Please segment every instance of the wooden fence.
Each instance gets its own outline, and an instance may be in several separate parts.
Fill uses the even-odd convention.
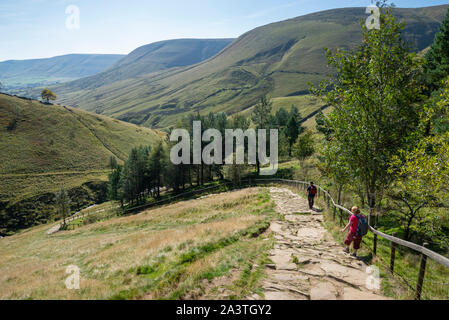
[[[397,246],[402,246],[410,249],[416,252],[420,253],[421,257],[419,273],[415,293],[415,299],[420,301],[421,297],[426,268],[427,258],[431,259],[449,269],[449,259],[441,255],[426,248],[428,244],[424,242],[423,246],[398,238],[393,235],[388,235],[377,230],[370,225],[370,232],[372,232],[374,236],[373,247],[373,252],[375,256],[377,252],[377,246],[378,236],[390,241],[391,252],[390,257],[390,271],[393,272]],[[318,190],[317,197],[323,197],[329,207],[331,204],[334,208],[334,219],[335,217],[335,210],[338,209],[342,212],[352,215],[351,211],[335,202],[330,193],[318,185],[316,185]],[[275,183],[284,184],[295,187],[306,189],[310,182],[292,180],[278,179],[256,179],[255,183]]]

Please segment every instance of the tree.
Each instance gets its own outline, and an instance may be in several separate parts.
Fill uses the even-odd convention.
[[[241,182],[243,176],[246,171],[247,166],[243,164],[238,164],[234,163],[229,165],[224,165],[224,174],[225,178],[231,181],[235,187],[240,186]],[[235,152],[233,155],[235,161]]]
[[[285,110],[285,109],[281,107],[276,113],[275,116],[275,123],[279,126],[277,127],[281,128],[285,127],[290,117],[289,112]]]
[[[66,218],[69,216],[70,212],[70,204],[71,202],[67,192],[64,188],[62,188],[55,194],[55,198],[56,208],[59,216],[63,218],[63,222],[62,229],[66,228],[67,224],[66,223]]]
[[[301,122],[303,118],[302,118],[301,114],[296,106],[292,105],[291,107],[290,114],[289,112],[290,117],[293,116],[296,121],[296,122],[300,123]],[[300,134],[306,129],[301,127],[300,130]]]
[[[252,120],[256,127],[256,130],[263,129],[270,129],[270,126],[274,124],[274,119],[272,115],[272,103],[266,96],[262,96],[259,102],[255,107],[252,114]],[[257,173],[260,174],[260,164],[257,152],[256,161],[257,169]],[[268,139],[266,139],[266,140],[268,144]]]
[[[422,62],[415,54],[410,54],[408,48],[401,35],[404,25],[397,22],[391,11],[391,7],[381,10],[380,29],[369,30],[362,22],[362,31],[363,43],[353,51],[348,52],[338,49],[334,51],[327,50],[328,64],[335,68],[335,74],[322,83],[319,90],[312,89],[316,95],[322,97],[324,101],[335,109],[324,120],[331,135],[327,143],[335,147],[340,153],[341,158],[353,175],[360,179],[365,188],[372,215],[379,199],[384,191],[394,178],[388,171],[391,159],[407,146],[417,125],[418,119],[418,108],[415,102],[421,98],[420,69]]]
[[[351,172],[349,169],[348,164],[343,156],[338,144],[326,144],[321,152],[319,168],[322,173],[333,181],[336,186],[337,196],[337,203],[341,205],[341,197],[344,186],[348,184],[352,177]]]
[[[164,171],[166,166],[166,162],[165,155],[163,147],[162,142],[159,142],[155,148],[152,151],[148,159],[148,164],[149,176],[151,183],[151,189],[154,190],[155,197],[160,198],[160,189],[163,185],[164,177]]]
[[[411,150],[403,149],[399,155],[393,158],[392,165],[390,172],[399,176],[399,186],[407,193],[421,194],[421,198],[435,197],[441,201],[445,201],[449,200],[449,130],[448,122],[449,116],[449,78],[444,82],[444,86],[440,96],[436,101],[429,101],[430,107],[425,108],[421,122],[426,125],[430,123],[430,135],[423,137],[415,147]]]
[[[316,124],[316,128],[318,132],[323,134],[324,135],[326,140],[330,140],[331,134],[332,134],[332,130],[326,124],[325,116],[323,112],[321,111],[316,115],[315,120]]]
[[[122,166],[117,164],[113,169],[111,173],[109,174],[108,197],[111,200],[121,200],[122,198],[120,193],[121,187],[121,180]]]
[[[142,147],[132,149],[130,154],[121,171],[121,184],[122,196],[123,200],[128,200],[132,205],[135,201],[140,202],[144,200],[145,192],[148,188],[148,185],[146,177],[146,165],[148,157],[149,151],[149,147]]]
[[[313,135],[310,131],[307,131],[299,137],[294,145],[293,150],[293,152],[294,156],[302,162],[306,161],[305,160],[313,155],[315,151]]]
[[[407,182],[407,178],[393,185],[388,192],[388,196],[391,201],[390,208],[393,209],[394,216],[398,218],[404,229],[404,240],[410,240],[412,226],[417,225],[423,226],[425,224],[431,222],[431,220],[427,219],[430,211],[422,210],[426,208],[433,208],[442,207],[443,203],[438,203],[434,197],[429,193],[427,189],[408,191],[408,187],[407,185],[410,181]]]
[[[112,170],[116,169],[118,164],[117,165],[117,160],[115,156],[113,155],[111,155],[109,159],[109,166],[111,169]]]
[[[42,99],[46,100],[47,103],[49,103],[49,100],[56,100],[56,96],[51,90],[47,89],[43,89],[41,93],[41,95]]]
[[[424,66],[424,76],[425,82],[431,92],[440,88],[442,81],[449,75],[449,9],[438,33],[436,33],[434,41],[430,48],[425,55],[426,62]]]
[[[294,116],[290,116],[290,117],[284,130],[284,133],[287,138],[289,148],[288,149],[288,154],[290,158],[292,155],[292,147],[296,140],[297,140],[300,133],[300,127],[297,121]]]

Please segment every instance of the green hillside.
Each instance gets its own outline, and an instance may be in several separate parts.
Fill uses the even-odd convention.
[[[66,85],[56,87],[55,90],[61,94],[69,93],[73,91],[84,90],[91,90],[112,83],[171,68],[182,67],[192,65],[210,58],[218,53],[235,39],[178,39],[152,43],[136,49],[119,61],[105,71],[86,78],[71,82]],[[38,93],[36,90],[34,93],[36,98]]]
[[[263,94],[268,94],[274,98],[307,93],[309,82],[316,83],[328,73],[323,48],[331,48],[335,47],[350,48],[361,42],[360,22],[367,18],[364,8],[344,8],[316,13],[264,26],[253,30],[243,35],[213,58],[193,66],[182,68],[174,68],[116,82],[90,90],[74,90],[71,83],[54,88],[63,103],[91,111],[95,111],[127,121],[151,127],[166,127],[174,123],[178,117],[198,109],[203,113],[218,111],[233,113],[244,110],[254,105]],[[439,6],[418,9],[395,9],[395,15],[408,24],[403,35],[417,52],[429,46],[449,6]]]
[[[52,84],[51,83],[72,81],[79,78],[91,76],[108,68],[119,60],[124,57],[123,55],[107,54],[72,54],[43,59],[17,60],[12,60],[0,62],[0,79],[7,90],[37,85]]]
[[[125,159],[133,146],[153,144],[163,136],[160,132],[79,110],[56,105],[46,105],[39,102],[0,94],[0,168],[0,231],[6,227],[3,223],[14,224],[10,219],[12,214],[21,216],[25,219],[36,212],[42,213],[42,221],[52,215],[54,209],[47,206],[53,202],[53,193],[63,187],[78,195],[77,203],[72,204],[74,209],[90,204],[104,197],[105,182],[107,178],[109,157],[113,155],[120,161]]]

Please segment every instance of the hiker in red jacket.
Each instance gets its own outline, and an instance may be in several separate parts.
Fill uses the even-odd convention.
[[[306,193],[308,197],[309,207],[311,209],[313,209],[314,203],[314,199],[317,193],[317,189],[313,182],[310,182],[310,186],[307,189]]]
[[[354,253],[352,255],[352,256],[357,257],[357,251],[360,247],[360,245],[362,240],[362,236],[357,232],[358,228],[360,214],[360,210],[358,207],[354,206],[351,210],[352,214],[346,227],[341,230],[343,234],[349,227],[349,231],[344,242],[347,247],[345,248],[344,252],[349,253],[350,251],[350,246],[352,242],[353,244]]]

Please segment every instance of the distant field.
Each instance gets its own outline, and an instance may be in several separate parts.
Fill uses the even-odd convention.
[[[271,238],[261,233],[268,227],[275,214],[268,193],[263,189],[253,188],[179,203],[143,212],[137,215],[117,218],[81,226],[72,231],[62,231],[50,236],[45,233],[52,225],[43,225],[0,240],[0,299],[197,299],[240,299],[259,292],[259,283],[265,263],[269,263],[267,252],[273,244]],[[80,268],[80,290],[69,290],[65,288],[66,268],[70,264]]]

